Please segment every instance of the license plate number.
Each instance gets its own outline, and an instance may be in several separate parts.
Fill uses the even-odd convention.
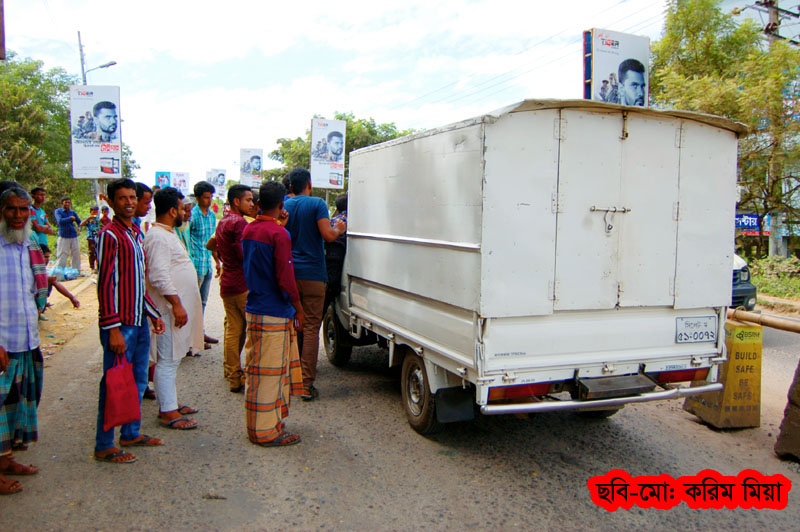
[[[717,316],[703,316],[701,317],[694,317],[676,318],[676,343],[716,342],[717,336]]]

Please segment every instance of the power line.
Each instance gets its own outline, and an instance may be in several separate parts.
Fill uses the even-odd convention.
[[[415,98],[407,102],[390,107],[389,110],[394,110],[409,105],[457,84],[459,81],[453,81],[443,86]],[[517,56],[529,51],[555,38],[572,28],[567,27],[562,30],[531,45],[512,55]],[[595,17],[609,11],[625,2],[627,0],[620,0],[615,4],[599,11],[591,16]],[[514,68],[512,70],[499,74],[482,82],[474,87],[478,87],[510,73],[514,73]],[[636,14],[648,8],[655,4],[651,4],[631,15]],[[430,103],[438,103],[439,100]]]
[[[516,71],[513,70],[492,78],[484,82],[473,87],[471,91],[453,98],[446,96],[430,103],[432,104],[444,102],[451,103],[473,96],[490,89],[506,83],[550,64],[556,61],[572,55],[575,51],[571,51],[567,53],[523,71],[496,83],[478,89],[478,87]],[[643,23],[650,24],[664,16],[665,10],[656,15],[643,21],[638,22],[629,28],[624,29],[623,32],[627,31]],[[580,42],[583,37],[575,37],[556,50],[562,50]],[[614,23],[616,24],[631,17],[629,16]]]

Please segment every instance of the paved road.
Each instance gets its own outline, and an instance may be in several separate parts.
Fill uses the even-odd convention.
[[[145,431],[166,439],[164,448],[141,449],[137,464],[122,466],[98,463],[91,459],[100,364],[95,330],[86,330],[49,361],[41,409],[41,440],[24,458],[43,467],[38,478],[24,479],[24,493],[0,499],[0,529],[26,530],[447,530],[476,527],[500,530],[797,530],[800,519],[800,495],[795,488],[785,511],[694,511],[682,505],[668,511],[637,509],[609,513],[592,505],[585,485],[588,478],[618,467],[636,475],[691,475],[709,467],[730,475],[750,467],[767,474],[782,473],[799,486],[798,466],[776,460],[771,451],[785,393],[800,351],[800,338],[770,331],[766,335],[765,396],[780,398],[766,400],[762,428],[736,431],[713,431],[700,424],[676,402],[630,406],[612,418],[598,423],[565,413],[540,414],[526,419],[511,417],[481,417],[472,423],[458,424],[432,438],[419,437],[404,421],[397,373],[386,368],[387,354],[378,348],[356,348],[351,365],[343,371],[332,367],[321,357],[318,385],[322,400],[314,403],[293,402],[287,427],[303,435],[302,444],[286,449],[264,449],[249,444],[245,435],[242,396],[229,393],[222,377],[221,347],[216,347],[201,358],[186,359],[179,370],[180,401],[201,409],[199,430],[183,432],[166,430],[156,425],[157,405],[146,401],[143,410]],[[221,335],[223,310],[214,292],[207,316],[209,333]]]

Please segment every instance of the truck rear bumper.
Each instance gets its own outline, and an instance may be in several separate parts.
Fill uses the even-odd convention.
[[[584,401],[573,400],[557,401],[545,401],[530,403],[522,403],[481,406],[481,412],[485,415],[493,415],[581,409],[588,408],[595,409],[620,407],[629,403],[634,403],[678,398],[723,390],[723,383],[713,383],[695,387],[679,388],[656,392],[652,392],[634,396]]]

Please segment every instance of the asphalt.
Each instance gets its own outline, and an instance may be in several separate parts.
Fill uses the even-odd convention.
[[[675,402],[629,406],[610,419],[598,422],[567,413],[550,413],[527,417],[478,417],[474,422],[456,424],[434,437],[422,437],[411,429],[403,417],[398,373],[387,368],[388,353],[376,347],[357,348],[347,369],[333,368],[321,354],[318,380],[319,402],[292,401],[286,427],[301,434],[304,441],[290,448],[260,448],[247,442],[241,394],[231,394],[222,376],[222,347],[218,345],[198,358],[183,359],[178,375],[179,401],[200,409],[197,431],[174,431],[157,426],[155,401],[143,404],[143,431],[166,440],[162,448],[137,449],[138,463],[127,465],[102,464],[92,459],[101,356],[95,327],[86,327],[48,361],[40,413],[40,442],[19,457],[42,467],[39,476],[21,478],[26,489],[21,494],[0,498],[0,530],[29,530],[449,530],[475,528],[499,530],[798,530],[800,499],[793,489],[786,510],[692,510],[682,504],[670,510],[619,510],[612,513],[594,506],[589,497],[587,479],[618,467],[634,475],[693,475],[708,467],[730,476],[750,467],[766,474],[782,473],[796,485],[800,479],[797,463],[779,461],[771,451],[790,380],[800,352],[800,339],[765,333],[764,401],[760,428],[725,431],[710,430]],[[222,307],[214,286],[206,318],[207,333],[222,336]]]

